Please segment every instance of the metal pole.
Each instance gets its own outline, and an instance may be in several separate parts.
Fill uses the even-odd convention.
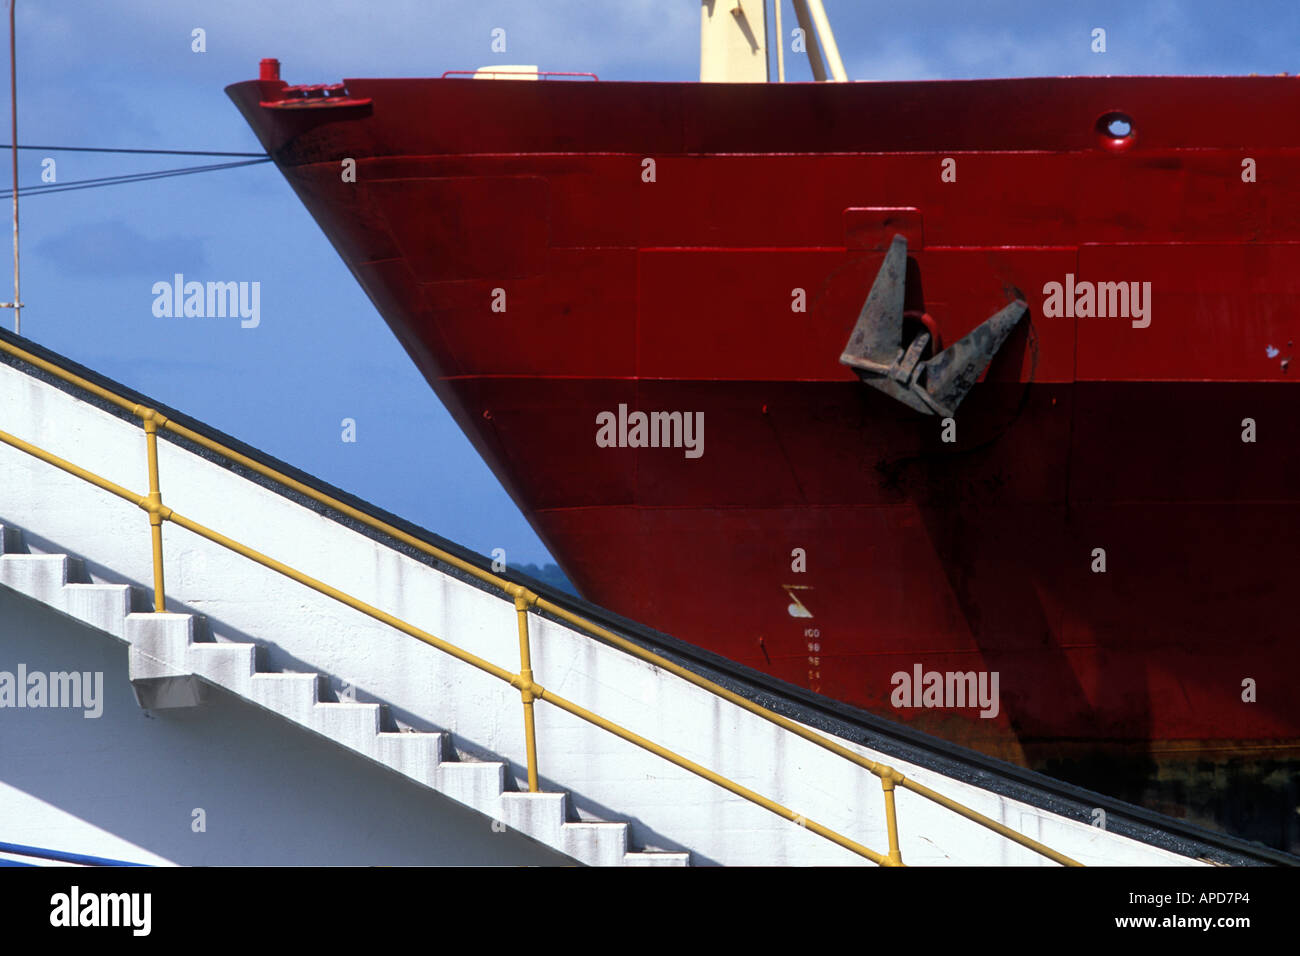
[[[821,82],[827,80],[827,74],[818,39],[818,35],[808,5],[808,0],[792,0],[798,22],[804,36],[805,51],[808,58],[810,67],[815,81]]]
[[[778,82],[785,83],[784,56],[783,58],[784,38],[782,24],[781,8],[783,0],[775,0],[775,23],[777,43],[778,75]]]
[[[829,66],[831,76],[835,82],[847,82],[847,75],[842,63],[835,39],[821,0],[804,0],[810,10],[826,60]]]
[[[890,768],[883,768],[880,777],[885,803],[887,831],[889,848],[888,858],[893,865],[902,865],[896,814],[894,771]]]
[[[143,419],[143,425],[146,437],[147,461],[149,492],[149,520],[151,527],[152,551],[154,575],[154,608],[157,613],[165,613],[165,602],[161,502],[157,447],[157,431],[158,423],[151,410]]]
[[[14,310],[14,328],[16,334],[21,334],[21,304],[19,286],[19,206],[18,183],[18,149],[17,126],[15,14],[16,0],[10,0],[10,51],[11,107],[11,145],[13,192],[12,198],[13,226],[14,293],[12,306]]]
[[[524,713],[525,748],[526,752],[528,785],[529,792],[539,792],[535,722],[533,706],[534,699],[528,622],[529,594],[520,590],[515,596],[521,662],[520,687]]]

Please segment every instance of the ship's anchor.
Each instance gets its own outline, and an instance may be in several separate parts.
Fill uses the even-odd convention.
[[[962,339],[922,361],[921,357],[930,340],[930,332],[921,332],[904,347],[903,338],[907,244],[904,236],[895,234],[839,362],[852,368],[862,381],[922,413],[951,417],[957,408],[1026,311],[1026,302],[1017,299],[976,327]]]

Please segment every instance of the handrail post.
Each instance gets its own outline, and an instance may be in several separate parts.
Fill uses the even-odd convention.
[[[895,800],[895,771],[891,768],[882,766],[879,773],[884,797],[889,850],[888,857],[891,865],[902,865],[901,851],[899,845]]]
[[[149,491],[148,497],[152,544],[154,581],[154,608],[157,613],[165,613],[165,598],[163,557],[161,500],[157,446],[157,415],[150,409],[141,409],[140,414],[146,437]]]
[[[520,649],[521,670],[519,675],[521,696],[524,712],[524,723],[528,784],[529,792],[539,792],[534,710],[533,675],[531,667],[528,615],[528,607],[537,600],[535,595],[520,586],[514,593],[514,602],[516,610]]]

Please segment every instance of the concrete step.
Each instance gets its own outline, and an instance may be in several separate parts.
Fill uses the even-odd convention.
[[[14,528],[0,528],[0,584],[8,587],[121,639],[125,639],[125,616],[130,613],[131,587],[124,585],[78,583],[73,579],[81,574],[80,564],[66,555],[29,554],[21,551],[22,543],[21,535]]]
[[[380,706],[376,704],[347,702],[324,702],[314,705],[309,725],[310,729],[372,759],[378,758],[378,736],[380,729]]]
[[[425,786],[433,786],[435,775],[445,753],[447,740],[446,735],[439,733],[411,732],[380,732],[375,759],[392,769]]]
[[[455,800],[498,819],[500,796],[504,792],[505,776],[505,764],[498,762],[454,761],[440,763],[435,772],[435,789]]]
[[[630,866],[690,866],[690,854],[683,852],[638,852],[636,853],[628,853],[624,858],[623,865]]]
[[[310,724],[313,710],[318,702],[318,676],[313,673],[255,673],[251,679],[249,698],[262,707],[274,711],[292,721],[305,726]]]
[[[131,613],[132,589],[124,585],[70,583],[63,586],[64,609],[67,614],[91,626],[109,633],[122,640],[126,640],[125,629],[126,617]]]
[[[256,667],[256,644],[213,642],[209,643],[192,643],[184,660],[194,673],[209,681],[246,698],[251,697],[252,680]]]
[[[61,609],[63,604],[62,590],[69,580],[69,559],[67,555],[6,554],[0,557],[0,584],[11,588],[31,598]]]

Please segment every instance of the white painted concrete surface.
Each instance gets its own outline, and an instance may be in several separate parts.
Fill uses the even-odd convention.
[[[460,750],[487,759],[505,760],[516,778],[523,775],[522,715],[517,691],[429,647],[170,524],[164,528],[168,610],[203,614],[215,641],[261,644],[260,670],[317,671],[354,686],[358,702],[386,702],[397,719],[415,730],[447,732]],[[877,850],[886,846],[880,785],[875,777],[685,682],[567,628],[533,616],[534,677],[539,683]],[[159,443],[164,503],[184,514],[509,669],[519,667],[513,604],[406,557],[164,440]],[[857,864],[861,858],[541,702],[537,708],[542,789],[568,792],[581,819],[627,820],[632,849],[689,851],[694,864]],[[152,581],[147,516],[139,510],[7,446],[0,446],[0,523],[22,528],[31,552],[80,556],[94,582],[131,584],[147,592]],[[139,492],[146,489],[144,439],[140,429],[6,365],[0,365],[0,427]],[[1196,862],[986,791],[854,745],[848,746],[1086,863],[1179,865]],[[1048,864],[1044,859],[907,791],[897,791],[902,854],[908,864]]]

